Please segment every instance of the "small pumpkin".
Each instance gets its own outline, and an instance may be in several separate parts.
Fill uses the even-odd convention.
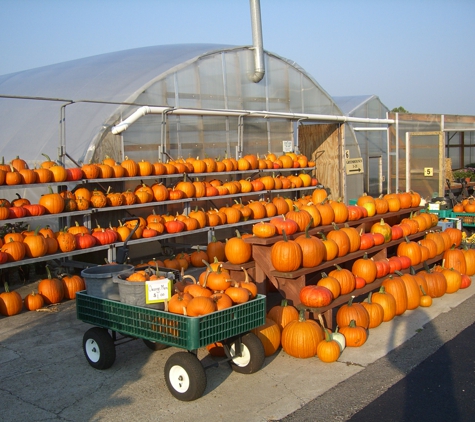
[[[365,328],[361,326],[356,325],[355,320],[351,320],[348,326],[340,327],[340,333],[345,336],[346,344],[347,347],[360,347],[366,342],[367,338],[367,332]]]
[[[337,361],[341,353],[340,344],[334,340],[332,334],[325,328],[323,328],[325,336],[324,340],[319,343],[317,347],[317,355],[319,359],[323,362],[327,363],[331,363]]]
[[[32,291],[33,292],[29,294],[24,298],[23,302],[25,308],[30,311],[34,311],[43,307],[44,305],[44,301],[43,296]]]

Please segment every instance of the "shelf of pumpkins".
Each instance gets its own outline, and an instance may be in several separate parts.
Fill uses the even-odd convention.
[[[286,353],[297,358],[307,358],[317,356],[322,362],[335,362],[346,347],[360,347],[366,342],[368,331],[403,314],[407,310],[430,306],[433,300],[447,294],[452,294],[471,285],[471,276],[475,274],[475,250],[465,247],[462,242],[463,234],[458,228],[448,228],[442,232],[435,227],[439,218],[433,214],[421,213],[402,219],[400,223],[392,226],[382,222],[371,222],[370,233],[355,233],[351,227],[346,228],[347,237],[341,233],[345,228],[335,227],[321,239],[308,234],[311,221],[307,220],[306,232],[298,231],[291,236],[277,236],[247,239],[249,243],[270,249],[270,253],[258,257],[261,266],[267,259],[274,268],[270,273],[288,280],[285,286],[292,285],[297,277],[308,274],[321,275],[309,283],[300,284],[297,303],[291,305],[287,299],[269,310],[265,325],[254,330],[266,346],[266,356],[272,355],[281,346]],[[369,254],[376,254],[383,249],[394,249],[395,255],[379,259],[370,259]],[[328,313],[336,309],[336,329],[332,332]],[[372,202],[373,198],[362,197],[357,203],[364,205],[365,200]],[[360,248],[350,246],[352,240],[357,242],[360,236]],[[380,244],[375,246],[371,240],[371,236],[379,238]],[[357,302],[352,299],[366,295],[365,301]],[[306,316],[311,313],[321,324]],[[346,252],[339,256],[342,243]],[[310,230],[322,232],[322,226]],[[334,250],[332,256],[328,256],[329,250]],[[332,267],[328,274],[322,271]],[[280,230],[277,226],[269,232]]]
[[[17,157],[8,165],[0,165],[0,188],[20,188],[43,187],[50,192],[43,195],[37,204],[31,204],[28,199],[19,197],[14,200],[0,199],[0,219],[8,223],[32,223],[40,217],[69,217],[89,215],[114,210],[124,210],[239,197],[240,201],[231,207],[234,211],[229,216],[215,210],[203,213],[197,208],[191,212],[174,216],[153,214],[147,219],[140,218],[140,226],[130,243],[148,242],[182,235],[184,231],[196,233],[207,231],[211,229],[233,227],[271,218],[271,210],[265,210],[264,214],[253,215],[253,209],[244,208],[248,213],[235,212],[236,208],[243,209],[242,197],[276,193],[297,192],[320,187],[308,171],[314,170],[314,164],[302,156],[290,153],[279,157],[270,154],[263,159],[251,154],[238,160],[190,159],[164,163],[136,162],[127,158],[120,165],[107,158],[102,164],[87,164],[75,169],[66,169],[48,158],[38,169],[28,169],[25,161]],[[48,246],[40,245],[45,230],[24,232],[1,240],[0,264],[6,267],[32,263],[43,260],[45,255],[53,259],[122,246],[132,227],[132,223],[119,228],[87,227],[77,225],[56,233],[48,232]],[[140,181],[133,191],[115,192],[87,189],[86,184],[101,186],[118,181],[123,182]],[[33,235],[39,246],[23,248],[13,241],[23,242],[26,235]],[[68,183],[76,185],[74,192],[66,190],[56,193],[52,191],[52,186],[67,187]],[[262,173],[261,177],[225,181],[221,181],[218,177],[256,176]],[[184,178],[169,188],[164,182],[176,178]],[[150,186],[143,182],[150,179],[160,179]],[[198,179],[216,176],[211,182]],[[81,239],[69,236],[80,235]],[[281,175],[290,172],[298,174]],[[275,176],[277,170],[280,174]]]

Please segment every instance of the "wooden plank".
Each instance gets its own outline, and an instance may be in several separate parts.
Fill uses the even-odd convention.
[[[299,146],[301,153],[316,161],[316,177],[323,185],[330,189],[334,198],[342,197],[340,189],[340,175],[342,170],[340,162],[339,149],[340,141],[339,124],[330,124],[301,125],[298,132],[299,140]]]

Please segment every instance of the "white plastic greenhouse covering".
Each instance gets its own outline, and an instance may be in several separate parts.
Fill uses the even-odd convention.
[[[20,155],[32,164],[42,161],[42,152],[57,158],[59,147],[77,162],[97,161],[107,154],[120,159],[124,152],[134,158],[156,156],[163,124],[161,116],[146,116],[121,136],[111,134],[109,129],[143,105],[205,109],[261,110],[288,113],[306,113],[341,116],[341,112],[330,97],[306,72],[293,62],[268,52],[265,53],[266,72],[262,82],[254,83],[247,76],[253,72],[253,57],[251,48],[208,44],[186,44],[148,47],[110,53],[0,76],[0,96],[35,97],[39,99],[10,98],[0,97],[0,123],[1,131],[0,156],[10,157]],[[238,139],[238,119],[225,117],[168,116],[165,149],[181,156],[204,154],[234,154]],[[255,153],[282,148],[282,140],[293,139],[293,128],[289,119],[275,119],[257,118],[244,122],[245,140]]]
[[[139,107],[120,103],[130,103],[141,105],[193,108],[266,110],[278,112],[300,112],[334,115],[342,115],[333,101],[313,79],[294,63],[270,53],[265,53],[266,75],[260,83],[254,83],[246,77],[252,71],[253,61],[251,48],[204,44],[187,44],[148,47],[110,53],[0,76],[0,95],[7,96],[53,98],[59,101],[0,98],[0,123],[2,130],[1,155],[8,157],[20,155],[31,162],[42,160],[41,152],[56,156],[60,143],[65,143],[67,154],[79,162],[97,159],[96,149],[101,148],[102,137],[106,138],[111,126],[119,122]],[[218,142],[232,150],[237,132],[237,120],[222,118],[201,119],[195,115],[185,118],[174,118],[169,123],[168,147],[179,142],[191,154],[199,153]],[[154,116],[142,120],[124,135],[124,148],[133,150],[149,150],[155,148],[161,131],[161,117]],[[273,124],[269,141],[287,139],[291,136],[288,121]],[[107,152],[121,155],[120,137],[115,136],[108,140]],[[253,126],[247,128],[249,137],[253,137],[261,128]],[[257,125],[266,127],[267,122],[263,118]],[[267,139],[262,151],[266,153],[269,148]],[[64,127],[59,124],[65,116]],[[201,139],[197,139],[197,133],[202,133]]]

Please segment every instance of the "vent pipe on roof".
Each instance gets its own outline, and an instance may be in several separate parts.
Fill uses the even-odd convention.
[[[254,56],[255,66],[255,73],[251,76],[251,80],[256,83],[260,82],[263,78],[265,73],[264,58],[263,44],[262,29],[260,7],[260,0],[250,0],[251,17],[252,33]]]

